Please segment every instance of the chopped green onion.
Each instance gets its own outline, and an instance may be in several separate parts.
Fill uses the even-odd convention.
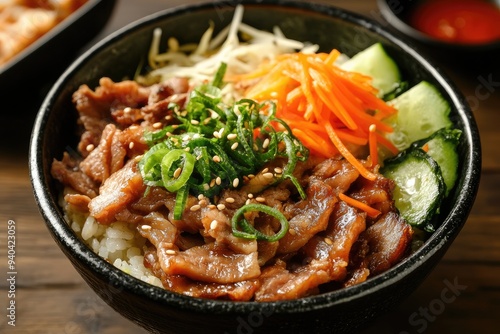
[[[227,68],[227,64],[223,62],[218,69],[218,70],[216,73],[212,83],[212,86],[220,88],[223,82],[223,79]]]
[[[187,183],[194,169],[195,159],[191,154],[183,150],[176,149],[168,152],[161,161],[161,174],[164,187],[170,192],[176,192]],[[176,174],[178,168],[180,171],[179,175]]]
[[[289,227],[289,222],[281,212],[274,208],[261,204],[248,204],[237,210],[232,219],[232,231],[234,236],[246,239],[253,239],[274,242],[284,237],[288,231]],[[279,231],[273,235],[267,235],[254,228],[244,217],[240,221],[240,216],[241,216],[250,211],[255,211],[262,212],[275,218],[280,222],[281,226]]]
[[[181,217],[188,194],[198,195],[202,194],[210,199],[218,195],[222,190],[241,184],[245,176],[256,173],[268,163],[278,158],[283,158],[287,161],[280,176],[273,183],[288,179],[295,185],[301,197],[305,198],[305,193],[300,184],[293,175],[297,162],[307,160],[308,150],[293,135],[287,124],[276,116],[276,106],[272,101],[261,103],[247,99],[228,104],[223,102],[220,86],[226,66],[222,65],[212,85],[202,85],[193,90],[184,111],[180,111],[177,105],[169,106],[172,117],[172,123],[159,130],[145,133],[145,140],[150,147],[138,164],[146,186],[163,186],[170,192],[177,192],[175,211],[175,217]],[[259,234],[254,231],[246,232],[244,224],[241,233]],[[219,177],[222,182],[212,182]]]

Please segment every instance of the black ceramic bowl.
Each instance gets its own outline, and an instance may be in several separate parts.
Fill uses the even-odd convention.
[[[260,1],[242,1],[245,5],[244,21],[258,28],[269,29],[278,24],[288,37],[318,43],[325,50],[337,48],[351,55],[377,42],[383,43],[389,53],[401,67],[404,78],[413,84],[425,79],[436,85],[452,106],[451,116],[455,125],[463,131],[458,185],[443,207],[441,226],[420,249],[404,261],[383,274],[356,286],[298,300],[260,303],[205,300],[176,294],[144,283],[120,271],[94,253],[78,239],[64,220],[62,210],[57,206],[58,188],[50,173],[50,166],[54,158],[60,158],[63,152],[76,143],[76,113],[71,102],[71,94],[83,83],[95,88],[100,77],[107,76],[115,80],[131,77],[148,50],[153,28],[162,27],[165,36],[178,36],[182,42],[197,41],[211,19],[219,29],[230,22],[235,7],[226,2],[219,5],[213,3],[175,9],[155,14],[132,24],[101,42],[73,63],[52,88],[40,110],[33,130],[30,151],[30,169],[35,196],[46,224],[57,243],[86,282],[112,307],[124,316],[151,331],[173,333],[248,333],[255,332],[276,333],[280,330],[290,330],[294,333],[351,333],[397,304],[414,291],[440,259],[460,231],[473,204],[478,187],[481,161],[479,135],[472,114],[463,97],[449,80],[411,48],[373,22],[362,17],[336,8],[302,2],[276,1],[264,3]]]
[[[445,58],[449,61],[458,61],[463,63],[467,62],[472,65],[476,63],[483,63],[486,61],[488,65],[497,64],[500,56],[500,40],[490,42],[474,44],[463,43],[444,41],[428,35],[418,30],[409,24],[411,16],[417,7],[427,0],[401,0],[397,1],[389,0],[377,0],[377,4],[384,19],[394,28],[401,33],[428,49],[429,53]],[[500,6],[499,0],[486,0],[492,3]]]

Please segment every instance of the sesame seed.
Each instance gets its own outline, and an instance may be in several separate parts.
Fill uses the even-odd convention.
[[[235,178],[232,183],[233,187],[236,188],[238,187],[239,183],[239,179],[237,178]]]
[[[203,200],[200,200],[198,204],[202,207],[206,206],[207,205],[207,201],[205,199],[201,199]]]
[[[149,225],[142,225],[141,228],[143,230],[150,230],[153,228]]]
[[[124,108],[123,112],[124,110],[124,113],[130,113],[132,109],[129,107],[125,107],[127,108]]]
[[[130,142],[128,146],[130,148],[128,149],[133,149],[135,145],[135,143],[134,142]]]
[[[165,118],[165,120],[169,121],[173,119],[172,115],[167,115],[163,118]]]
[[[174,129],[176,129],[180,126],[177,124],[175,124],[171,126],[173,130]]]
[[[297,233],[295,229],[290,229],[289,232],[291,235],[296,235]]]
[[[132,125],[128,128],[131,130],[134,130],[140,127],[137,125]]]
[[[225,129],[223,128],[222,127],[219,131],[219,138],[221,138],[223,133]]]
[[[199,123],[199,121],[197,120],[191,120],[191,124],[194,125],[198,125]]]
[[[221,185],[222,181],[220,177],[217,177],[215,180],[215,181],[217,185]]]
[[[274,177],[273,173],[267,172],[269,173],[264,173],[263,176],[264,178],[269,179],[273,178]]]
[[[217,220],[213,220],[210,225],[210,229],[214,230],[214,228],[215,230],[218,224],[218,221]]]
[[[212,110],[210,110],[212,120],[213,119],[215,119],[219,117],[219,114],[216,112]]]
[[[199,205],[193,205],[192,207],[191,205],[190,211],[194,211],[192,212],[200,210],[201,206]]]
[[[235,199],[231,197],[227,197],[229,198],[226,198],[226,202],[229,203],[234,203],[235,201]]]
[[[231,133],[232,134],[228,134],[227,137],[228,140],[232,140],[237,138],[237,134]]]
[[[219,163],[221,160],[222,159],[218,156],[216,154],[213,158],[213,161],[217,163]]]
[[[267,173],[269,170],[269,168],[265,168],[262,170],[262,174]]]
[[[183,117],[186,117],[187,115],[187,111],[186,110],[182,112],[179,114]]]
[[[211,120],[210,116],[209,118],[208,116],[203,122],[204,125],[207,125]]]
[[[204,199],[204,195],[203,194],[199,194],[197,198],[199,199],[197,200],[201,200]]]
[[[258,202],[262,202],[261,203],[266,201],[267,200],[263,197],[256,197],[256,201]]]
[[[329,245],[333,245],[333,241],[329,238],[327,237],[323,239],[325,240],[324,241]]]
[[[226,208],[224,204],[218,204],[217,207],[218,210],[224,210]]]
[[[240,143],[236,142],[232,144],[231,148],[232,150],[236,150],[238,146],[238,144]]]
[[[198,133],[194,134],[192,138],[195,139],[197,139],[201,137],[202,136]]]
[[[211,188],[215,186],[216,182],[215,178],[214,180],[213,178],[210,182],[210,186]]]
[[[143,155],[139,155],[137,156],[133,159],[137,162],[139,162],[143,157]]]
[[[218,131],[214,131],[213,133],[213,137],[220,139],[220,135]]]
[[[217,207],[213,204],[211,204],[207,206],[209,207],[207,208],[211,209],[215,209]]]
[[[270,142],[268,138],[266,138],[263,143],[262,146],[264,149],[268,147]]]
[[[86,147],[86,151],[89,152],[90,152],[95,149],[95,146],[92,144],[88,144]]]
[[[251,199],[255,196],[251,193],[250,193],[246,196]]]
[[[153,128],[157,129],[162,127],[162,123],[161,122],[157,122],[152,125],[153,127]]]
[[[181,139],[184,141],[188,141],[192,138],[188,135],[185,136]]]
[[[274,167],[274,172],[278,174],[282,174],[283,171],[282,168],[276,167],[275,169]]]
[[[191,148],[190,147],[186,147],[184,150],[184,151],[189,152]]]
[[[203,189],[206,191],[210,189],[210,188],[209,184],[205,183],[204,185],[203,183]]]
[[[169,255],[175,255],[176,253],[176,251],[174,250],[169,249],[168,251],[167,249],[165,253]]]
[[[246,203],[246,205],[250,204],[251,202],[250,198],[249,200],[248,198],[245,203]]]
[[[174,178],[178,178],[180,175],[182,171],[182,170],[180,167],[178,168],[174,171],[173,176]]]

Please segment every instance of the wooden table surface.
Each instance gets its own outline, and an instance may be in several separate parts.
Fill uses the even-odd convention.
[[[77,273],[49,235],[35,203],[29,179],[27,149],[32,124],[40,92],[32,92],[32,110],[8,111],[2,109],[3,122],[0,147],[0,333],[144,333],[142,329],[119,315],[98,298]],[[483,68],[473,69],[450,65],[445,59],[437,63],[456,83],[471,103],[481,133],[483,149],[483,161],[481,185],[474,207],[464,228],[441,262],[418,289],[394,311],[372,323],[365,333],[497,333],[500,323],[500,205],[499,200],[500,174],[500,81],[499,68]],[[190,1],[172,0],[119,0],[113,16],[97,40],[131,21],[153,12]],[[11,287],[8,274],[6,242],[9,222],[16,222],[16,279],[15,283],[16,317],[15,327],[9,326],[9,291]],[[375,1],[355,0],[323,1],[360,13],[377,20],[381,20]],[[460,286],[453,295],[446,295],[449,284]]]

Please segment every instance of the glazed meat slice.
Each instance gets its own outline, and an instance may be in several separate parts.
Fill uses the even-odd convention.
[[[103,131],[99,145],[81,162],[80,166],[81,170],[99,184],[105,181],[110,175],[123,167],[126,154],[126,150],[118,139],[120,131],[112,124],[107,124]]]
[[[367,229],[360,237],[359,242],[368,244],[369,250],[364,262],[367,268],[370,270],[371,276],[379,274],[385,271],[401,260],[407,253],[411,243],[413,231],[411,227],[398,215],[394,212],[389,212],[383,216]]]
[[[83,125],[84,129],[78,149],[85,155],[87,145],[91,144],[97,146],[100,140],[102,132],[106,126],[112,119],[111,114],[113,110],[128,108],[135,108],[143,106],[147,104],[150,92],[150,88],[146,88],[133,81],[126,81],[115,83],[110,78],[102,78],[99,82],[99,86],[94,92],[86,85],[82,85],[73,95],[73,101],[79,113],[79,121]]]
[[[255,300],[260,302],[282,300],[289,300],[304,297],[317,292],[318,286],[329,281],[329,275],[323,268],[319,268],[314,264],[307,266],[301,267],[292,272],[286,269],[286,262],[280,261],[274,265],[264,269],[261,276],[259,277],[261,284],[255,293]]]
[[[324,180],[332,189],[336,197],[340,193],[345,193],[350,187],[359,177],[359,173],[350,163],[343,159],[335,159],[327,159],[317,165],[313,170],[312,177]]]
[[[289,265],[287,269],[280,261],[269,269],[264,270],[261,279],[262,284],[256,293],[256,300],[263,301],[293,299],[306,296],[316,290],[320,285],[333,281],[342,281],[346,276],[350,250],[359,235],[365,228],[365,216],[343,202],[338,202],[335,206],[330,222],[326,231],[312,237],[306,245],[301,249],[302,255],[300,263]]]
[[[191,279],[206,282],[225,284],[239,282],[255,278],[260,275],[260,269],[257,258],[257,253],[245,254],[238,254],[222,246],[211,243],[200,246],[193,247],[183,252],[179,252],[175,245],[168,243],[161,243],[158,248],[158,255],[161,267],[167,275],[183,275]]]
[[[210,283],[206,282],[194,281],[184,276],[178,275],[168,275],[162,270],[156,249],[153,248],[145,251],[144,262],[145,267],[149,268],[161,281],[164,287],[169,290],[193,297],[215,299],[222,299],[240,301],[247,301],[252,299],[256,290],[259,285],[259,281],[255,279],[226,284]]]
[[[175,226],[162,215],[157,212],[152,212],[146,216],[142,219],[141,224],[137,228],[139,232],[144,238],[148,239],[150,243],[156,247],[159,247],[161,243],[176,243],[179,233],[179,232]]]
[[[99,195],[93,198],[89,204],[89,209],[90,213],[99,223],[108,224],[116,220],[115,215],[125,208],[143,194],[145,189],[141,176],[137,168],[137,162],[134,160],[129,160],[125,166],[107,179],[100,188]]]
[[[61,161],[54,160],[51,166],[51,175],[65,186],[68,186],[78,193],[86,196],[90,198],[97,196],[99,185],[87,175],[78,168],[78,162],[70,157],[68,153],[65,152]]]
[[[296,252],[303,246],[317,233],[326,229],[328,225],[328,221],[334,207],[336,200],[331,187],[324,182],[317,180],[312,180],[306,191],[307,195],[306,199],[294,205],[287,208],[287,214],[292,217],[289,222],[290,228],[288,233],[280,240],[279,244],[278,253],[283,254]]]

